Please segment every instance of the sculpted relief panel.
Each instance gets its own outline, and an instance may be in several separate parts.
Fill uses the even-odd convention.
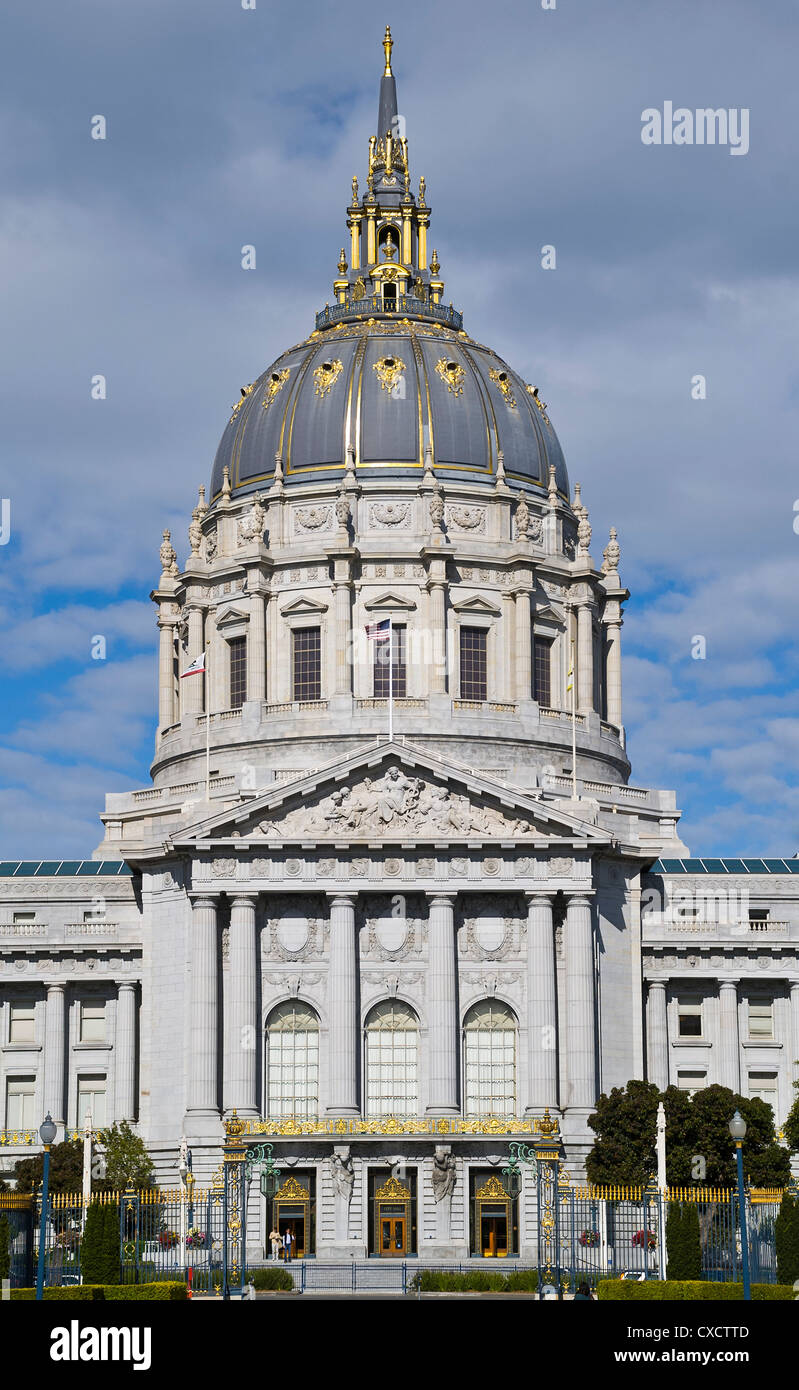
[[[530,819],[506,815],[489,805],[480,805],[447,787],[419,777],[409,777],[400,767],[392,766],[377,780],[366,777],[350,788],[338,788],[315,806],[302,805],[260,821],[256,829],[265,835],[329,835],[337,838],[386,833],[446,838],[475,836],[528,837],[539,833]]]
[[[426,902],[421,894],[367,894],[358,905],[357,915],[361,954],[365,957],[374,957],[381,960],[397,960],[420,954],[422,947],[423,923],[426,919]]]

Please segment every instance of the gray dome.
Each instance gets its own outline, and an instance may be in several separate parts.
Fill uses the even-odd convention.
[[[253,492],[272,482],[276,452],[281,454],[284,484],[335,479],[343,474],[348,446],[353,450],[358,476],[418,478],[424,466],[424,446],[431,445],[434,470],[442,479],[495,482],[498,451],[502,451],[507,482],[547,489],[550,463],[555,466],[558,491],[568,499],[569,485],[563,454],[544,405],[522,379],[495,353],[461,333],[427,323],[384,318],[340,324],[334,329],[316,333],[286,352],[242,394],[223,434],[212,469],[211,501],[221,493],[224,465],[229,467],[233,497]]]

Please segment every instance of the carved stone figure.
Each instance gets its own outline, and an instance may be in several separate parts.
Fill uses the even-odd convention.
[[[163,538],[159,553],[163,573],[173,576],[177,576],[178,570],[176,553],[171,543],[171,532],[166,528],[163,532]]]
[[[611,527],[609,541],[603,552],[603,563],[601,569],[602,574],[607,574],[618,570],[620,555],[620,548],[617,537],[617,531],[615,527]]]
[[[337,496],[334,506],[336,517],[340,528],[346,531],[350,518],[350,507],[349,500],[343,492]]]
[[[443,497],[440,491],[436,491],[429,504],[429,510],[434,529],[440,531],[444,517],[444,502]]]
[[[517,505],[515,516],[515,520],[517,537],[521,539],[526,539],[528,535],[529,524],[530,520],[530,512],[524,497],[522,494]]]
[[[431,1179],[435,1201],[439,1203],[452,1195],[455,1186],[456,1170],[456,1164],[454,1156],[447,1146],[435,1146],[434,1163]]]
[[[350,1148],[345,1145],[334,1149],[330,1162],[330,1166],[335,1198],[335,1240],[344,1243],[348,1237],[348,1218],[354,1183],[354,1168]]]
[[[262,541],[266,513],[262,503],[262,496],[256,492],[250,511],[238,522],[238,541],[240,546],[253,540]]]
[[[192,555],[199,555],[202,539],[202,531],[199,507],[195,507],[192,513],[192,518],[188,530],[188,536]]]

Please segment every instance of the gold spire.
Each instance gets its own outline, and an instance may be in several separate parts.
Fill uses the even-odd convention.
[[[385,55],[385,68],[383,76],[388,77],[393,76],[391,65],[391,53],[393,46],[390,27],[387,24],[383,44]]]

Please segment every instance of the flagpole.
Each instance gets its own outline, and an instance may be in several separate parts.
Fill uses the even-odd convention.
[[[573,799],[578,800],[577,787],[576,742],[576,700],[574,639],[571,638],[571,664],[572,672],[571,677],[572,713],[572,785]]]
[[[206,801],[210,803],[210,685],[210,643],[205,652],[205,689],[206,721]]]
[[[393,741],[393,629],[391,616],[389,617],[389,696],[388,703],[389,725],[389,742]]]

